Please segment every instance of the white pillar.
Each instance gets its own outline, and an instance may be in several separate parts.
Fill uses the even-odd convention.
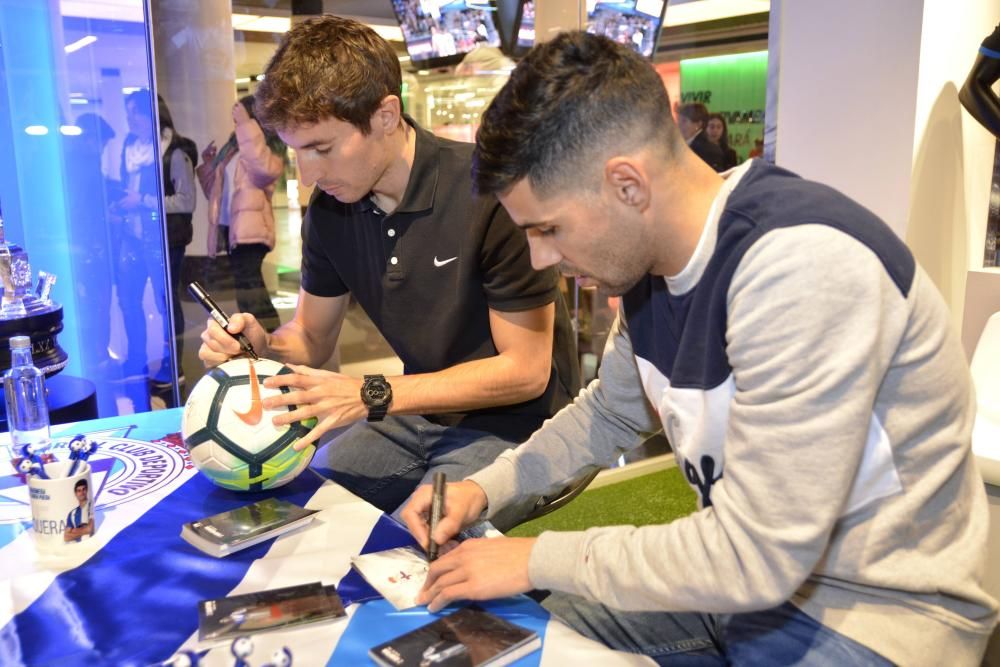
[[[221,148],[233,130],[232,107],[236,100],[233,37],[230,3],[216,2],[180,2],[152,0],[151,6],[157,87],[167,104],[178,131],[196,142],[199,152],[213,140]],[[198,201],[193,219],[194,237],[186,252],[188,256],[206,254],[208,204],[197,185]]]

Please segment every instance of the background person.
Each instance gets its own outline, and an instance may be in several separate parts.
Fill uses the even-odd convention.
[[[722,167],[721,172],[730,169],[738,164],[738,158],[735,150],[730,147],[728,139],[728,130],[726,122],[723,116],[717,113],[711,113],[708,117],[705,133],[708,140],[719,147],[723,156]]]
[[[164,265],[162,246],[163,225],[159,217],[160,188],[157,179],[155,161],[163,157],[158,154],[154,138],[154,117],[150,90],[142,89],[130,93],[125,100],[126,116],[129,130],[122,147],[120,178],[123,195],[112,207],[112,237],[117,247],[117,292],[127,339],[123,371],[126,382],[145,381],[151,385],[137,395],[130,391],[137,411],[149,410],[149,392],[161,383],[171,382],[170,353],[170,335],[167,330],[165,285],[157,268]],[[147,282],[151,286],[155,305],[163,317],[162,354],[158,368],[152,370],[147,363],[147,320],[143,301]],[[160,140],[161,150],[170,143]]]
[[[534,267],[558,266],[622,296],[622,306],[596,382],[519,448],[502,454],[494,464],[447,488],[447,514],[432,539],[441,544],[465,525],[523,496],[544,491],[586,465],[606,463],[640,441],[640,433],[664,429],[680,468],[699,498],[700,511],[665,525],[590,528],[585,532],[544,532],[536,539],[467,540],[431,564],[422,598],[433,612],[452,600],[502,597],[536,588],[555,591],[543,604],[575,629],[612,647],[649,655],[662,664],[699,659],[701,664],[978,664],[996,620],[997,604],[982,588],[989,518],[984,489],[970,445],[975,403],[966,360],[939,292],[899,238],[871,212],[834,190],[755,159],[721,177],[692,155],[671,120],[663,84],[647,61],[604,38],[568,32],[529,51],[486,111],[477,136],[474,179],[479,192],[496,192],[515,222],[527,230]],[[419,542],[426,543],[430,488],[421,487],[401,514]]]
[[[203,163],[198,172],[203,191],[209,200],[209,226],[207,238],[208,257],[215,257],[220,249],[229,254],[235,286],[237,304],[240,312],[251,313],[269,332],[280,326],[280,320],[264,282],[262,271],[264,257],[274,248],[276,236],[272,199],[278,181],[284,169],[286,146],[276,134],[262,129],[254,116],[254,96],[244,96],[233,107],[232,112],[235,129],[221,149],[217,150],[213,142],[202,152]]]
[[[700,103],[687,103],[679,106],[677,110],[677,121],[676,126],[693,152],[717,172],[723,171],[724,157],[722,150],[718,145],[710,141],[705,132],[709,114],[704,104]]]
[[[335,428],[350,426],[319,455],[320,464],[335,481],[386,512],[396,510],[420,482],[440,470],[456,480],[496,459],[498,454],[526,437],[575,395],[579,383],[574,341],[554,270],[532,271],[527,242],[493,196],[474,197],[469,178],[473,145],[437,138],[402,113],[400,64],[392,47],[363,23],[326,15],[297,24],[283,39],[256,94],[258,116],[295,150],[303,184],[318,186],[303,220],[302,283],[294,319],[268,335],[251,315],[233,315],[230,331],[244,331],[260,355],[293,364],[296,373],[267,379],[266,386],[290,386],[295,391],[265,400],[265,408],[292,403],[297,409],[274,420],[279,424],[316,416],[320,423],[295,446],[303,447]],[[353,296],[404,364],[403,376],[357,378],[317,369],[334,351],[349,301]],[[208,366],[240,354],[235,341],[210,320],[199,355]],[[530,498],[494,522],[500,529],[517,521],[535,502]]]
[[[174,326],[174,336],[178,373],[177,382],[183,386],[184,380],[181,363],[183,357],[185,321],[181,304],[181,294],[180,290],[183,262],[187,246],[193,239],[193,213],[196,207],[195,172],[198,156],[196,144],[176,130],[168,107],[162,97],[158,96],[158,109],[163,182],[164,186],[164,209],[168,250],[171,297]],[[173,379],[169,373],[169,364],[165,361],[151,383],[152,393],[171,405]],[[164,354],[164,360],[168,359],[169,349]]]

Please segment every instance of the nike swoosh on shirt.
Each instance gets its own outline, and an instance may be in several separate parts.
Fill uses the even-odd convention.
[[[457,255],[456,257],[449,258],[445,260],[438,260],[435,255],[433,262],[435,267],[439,268],[457,259]]]
[[[253,361],[248,359],[250,367],[250,378],[251,400],[250,409],[246,412],[241,413],[233,409],[233,411],[246,425],[255,426],[259,424],[263,416],[263,409],[260,394],[260,388],[256,374]]]

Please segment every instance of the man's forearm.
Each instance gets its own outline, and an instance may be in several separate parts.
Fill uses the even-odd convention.
[[[315,368],[319,368],[328,362],[334,351],[337,339],[336,335],[321,339],[309,334],[299,322],[293,320],[283,325],[267,336],[267,349],[256,351],[262,356],[280,361],[284,363],[299,364]]]
[[[550,376],[551,364],[542,372],[540,368],[526,368],[516,360],[501,354],[489,358],[465,362],[434,373],[407,375],[388,378],[393,388],[393,399],[389,413],[398,415],[458,412],[513,404],[531,400],[544,392]]]

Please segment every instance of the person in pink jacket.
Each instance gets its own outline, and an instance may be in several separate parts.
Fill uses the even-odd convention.
[[[234,132],[220,150],[212,142],[202,153],[202,163],[198,169],[199,180],[209,203],[208,257],[215,257],[219,251],[228,251],[234,276],[238,311],[251,313],[270,331],[278,327],[281,322],[265,287],[261,269],[264,257],[275,246],[275,225],[272,204],[272,196],[285,164],[285,145],[276,135],[264,131],[254,117],[254,96],[244,96],[233,107]]]

